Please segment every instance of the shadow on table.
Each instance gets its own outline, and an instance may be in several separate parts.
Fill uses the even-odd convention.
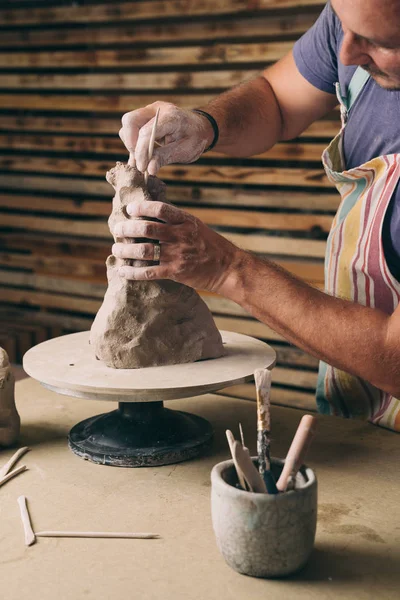
[[[18,440],[18,447],[25,446],[33,447],[38,445],[42,446],[48,444],[66,444],[70,427],[62,424],[58,425],[54,424],[38,423],[29,423],[25,424],[22,424],[20,436]]]
[[[355,548],[347,548],[343,549],[325,544],[318,544],[314,550],[308,563],[300,572],[288,578],[288,580],[310,582],[314,581],[341,582],[362,581],[363,585],[368,585],[369,580],[374,585],[380,582],[384,582],[386,588],[400,584],[400,553],[393,553],[383,552],[380,544],[375,547]]]

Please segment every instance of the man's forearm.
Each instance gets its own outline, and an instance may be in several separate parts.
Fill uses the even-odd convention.
[[[262,260],[242,251],[238,251],[238,261],[221,287],[218,292],[239,304],[255,317],[269,326],[288,340],[313,355],[336,367],[367,380],[378,388],[400,397],[400,352],[397,348],[397,344],[392,343],[388,334],[390,316],[376,309],[368,308],[355,303],[330,296],[306,284],[271,262]]]
[[[265,151],[273,146],[281,138],[282,121],[279,107],[273,91],[270,85],[264,77],[260,76],[252,81],[244,83],[222,94],[211,101],[204,109],[212,115],[218,123],[219,131],[219,141],[214,150],[233,156],[241,157],[250,156]]]

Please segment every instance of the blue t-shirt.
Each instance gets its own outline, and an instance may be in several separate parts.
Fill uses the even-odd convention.
[[[344,132],[343,145],[346,169],[354,168],[378,156],[400,152],[400,91],[384,90],[370,77],[352,108]],[[346,95],[348,86],[357,66],[345,66],[340,62],[339,55],[344,33],[339,20],[328,3],[313,27],[298,40],[294,47],[294,58],[298,69],[302,76],[315,87],[327,93],[335,94],[335,82],[339,81],[343,96]],[[396,279],[400,281],[400,186],[397,185],[385,217],[383,229],[383,243],[385,255],[390,271]]]

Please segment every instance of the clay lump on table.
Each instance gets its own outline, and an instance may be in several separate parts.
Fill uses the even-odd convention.
[[[16,408],[14,395],[15,383],[15,378],[12,372],[7,353],[4,349],[0,347],[0,447],[7,447],[13,445],[16,441],[20,432],[20,418]]]
[[[110,255],[106,261],[108,286],[103,303],[96,316],[91,329],[90,342],[97,357],[110,367],[124,369],[186,363],[204,359],[221,357],[224,353],[221,336],[207,306],[193,288],[169,280],[149,281],[131,281],[119,276],[118,271],[122,265],[143,266],[153,262],[122,259]],[[125,211],[128,203],[149,200],[167,202],[165,195],[165,184],[155,177],[149,177],[146,187],[143,174],[133,166],[117,163],[116,167],[107,173],[106,179],[115,189],[112,211],[108,224],[116,242],[127,241],[116,238],[113,232],[117,223],[130,218]]]

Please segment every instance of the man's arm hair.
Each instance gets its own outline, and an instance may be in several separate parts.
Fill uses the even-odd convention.
[[[240,157],[251,156],[268,150],[279,141],[292,139],[300,134],[312,123],[331,111],[337,103],[336,97],[332,94],[320,91],[308,82],[298,70],[291,52],[288,55],[264,71],[261,76],[235,87],[212,100],[204,109],[216,119],[220,130],[219,141],[214,150],[233,156]]]

